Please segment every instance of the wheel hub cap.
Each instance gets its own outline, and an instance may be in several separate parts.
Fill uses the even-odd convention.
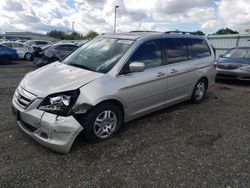
[[[204,96],[205,90],[205,84],[202,82],[200,82],[197,86],[195,94],[197,100],[203,99],[201,98]]]
[[[105,111],[104,111],[98,115],[94,123],[94,129],[95,135],[99,138],[106,138],[110,136],[116,130],[117,124],[117,119],[116,115],[113,111],[107,110]]]

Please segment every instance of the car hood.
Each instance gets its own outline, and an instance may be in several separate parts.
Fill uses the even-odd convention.
[[[229,64],[249,64],[250,66],[250,59],[244,58],[219,58],[217,62],[219,64],[226,64],[224,63]]]
[[[42,98],[46,97],[47,95],[59,92],[73,90],[78,88],[102,76],[103,74],[71,66],[58,62],[50,64],[27,74],[21,82],[20,84],[22,88]]]

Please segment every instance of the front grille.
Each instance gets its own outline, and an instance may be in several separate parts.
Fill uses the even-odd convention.
[[[241,66],[237,65],[233,65],[223,64],[218,64],[217,67],[221,69],[230,70],[234,70],[239,68]]]
[[[18,87],[15,92],[15,99],[18,105],[23,108],[25,109],[26,108],[36,99],[36,96],[33,94],[25,90],[19,86]]]

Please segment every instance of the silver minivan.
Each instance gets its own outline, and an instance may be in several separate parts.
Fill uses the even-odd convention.
[[[110,138],[117,132],[123,123],[160,109],[191,99],[195,103],[202,102],[206,97],[207,89],[214,83],[216,71],[214,66],[215,56],[211,46],[207,42],[205,38],[188,34],[176,34],[149,32],[132,32],[121,34],[100,36],[87,43],[64,59],[41,68],[27,74],[20,83],[15,92],[13,99],[13,112],[21,129],[27,134],[43,145],[58,152],[67,153],[78,134],[82,132],[86,140],[93,143]]]

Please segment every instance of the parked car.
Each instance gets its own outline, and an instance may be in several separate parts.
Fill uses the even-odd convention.
[[[243,80],[250,80],[250,47],[237,47],[239,48],[234,48],[228,51],[219,58],[216,63],[217,77],[218,78],[234,79]]]
[[[24,43],[27,44],[27,45],[37,47],[41,47],[52,44],[53,43],[49,41],[37,40],[29,40]]]
[[[77,49],[78,47],[77,45],[70,43],[68,44],[59,44],[49,45],[42,48],[41,49],[36,56],[34,62],[37,66],[42,66],[59,60],[63,58],[73,51]]]
[[[15,41],[18,42],[24,43],[28,41],[27,39],[19,39]]]
[[[15,49],[10,48],[0,44],[0,64],[7,64],[12,62],[12,60],[18,60],[18,55]]]
[[[13,112],[21,129],[27,134],[43,145],[56,151],[64,153],[68,152],[77,135],[82,131],[86,140],[93,143],[107,139],[115,135],[123,123],[160,109],[191,99],[195,103],[201,103],[206,97],[207,89],[214,84],[216,70],[214,66],[215,56],[212,48],[204,37],[184,34],[172,34],[149,32],[134,32],[120,34],[99,36],[81,47],[61,61],[50,64],[27,74],[16,89],[13,99]]]
[[[32,47],[29,46],[20,42],[4,41],[6,42],[2,42],[1,44],[6,46],[10,48],[16,49],[19,59],[21,59],[32,60],[33,58],[33,51]]]

